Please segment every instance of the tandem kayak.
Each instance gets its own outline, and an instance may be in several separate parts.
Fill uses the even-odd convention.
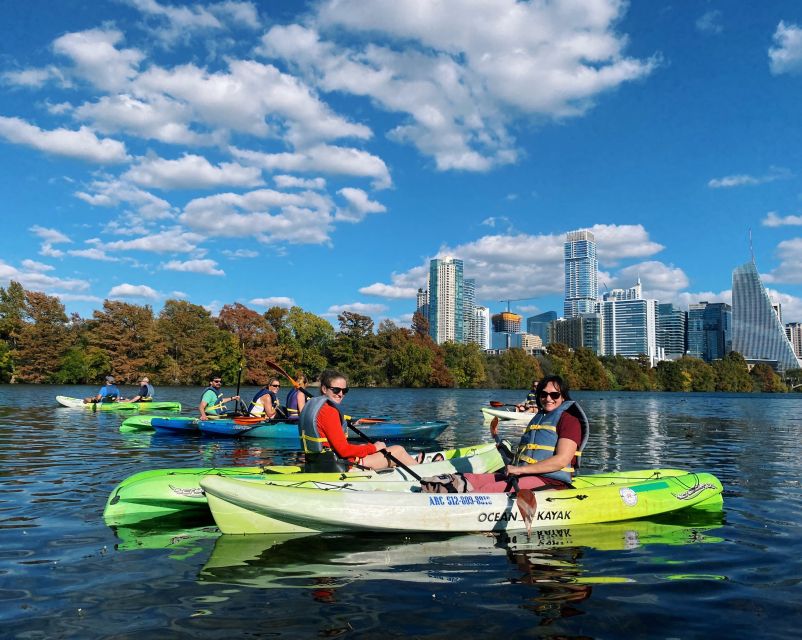
[[[119,483],[109,495],[104,511],[104,519],[108,525],[125,525],[176,514],[198,512],[209,514],[205,495],[200,486],[201,479],[209,475],[266,480],[301,482],[312,480],[321,481],[345,480],[350,483],[377,482],[392,484],[399,481],[413,482],[414,478],[402,468],[380,470],[354,470],[350,472],[304,474],[299,466],[269,466],[263,467],[194,468],[149,470],[133,474]],[[465,472],[481,473],[495,471],[503,467],[503,461],[493,442],[427,453],[423,463],[411,468],[422,476],[444,473]],[[445,460],[433,461],[439,452]]]
[[[713,506],[721,505],[722,484],[713,474],[670,470],[650,472],[617,472],[576,477],[572,489],[548,489],[531,492],[537,502],[528,509],[529,518],[520,510],[515,493],[430,494],[421,492],[419,484],[407,482],[377,490],[369,484],[343,482],[311,483],[301,486],[266,480],[257,481],[219,476],[205,476],[200,481],[216,523],[224,534],[296,533],[336,531],[430,532],[513,532],[564,525],[569,526],[639,519],[681,510],[701,504]]]
[[[511,424],[515,424],[528,425],[534,416],[535,414],[527,412],[517,412],[513,410],[509,410],[500,408],[482,407],[482,411],[485,421],[491,421],[495,416]]]
[[[82,408],[94,411],[158,411],[181,411],[181,406],[180,402],[168,401],[122,402],[84,403],[83,399],[57,395],[56,399],[59,404],[65,407],[74,408]]]

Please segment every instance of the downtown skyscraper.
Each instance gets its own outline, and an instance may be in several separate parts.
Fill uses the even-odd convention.
[[[583,313],[591,313],[595,311],[598,293],[598,263],[596,253],[595,235],[590,230],[580,230],[567,233],[564,245],[565,285],[564,318],[571,318]]]
[[[463,261],[452,257],[431,259],[428,285],[429,299],[429,331],[432,338],[438,345],[447,342],[454,342],[461,343],[465,341]]]

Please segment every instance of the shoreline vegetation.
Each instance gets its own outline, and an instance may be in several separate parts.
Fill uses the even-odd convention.
[[[549,344],[544,355],[533,356],[518,348],[495,355],[485,354],[477,344],[435,343],[428,334],[428,320],[416,313],[410,329],[384,319],[376,328],[371,318],[348,310],[338,315],[339,330],[326,320],[297,306],[288,309],[275,306],[261,314],[239,303],[224,305],[216,318],[206,308],[181,300],[168,300],[156,316],[150,306],[107,300],[88,320],[74,314],[68,317],[59,298],[24,288],[13,280],[7,288],[0,287],[0,383],[97,384],[106,375],[114,375],[119,384],[133,384],[146,374],[155,385],[206,385],[211,374],[222,375],[227,380],[236,380],[242,368],[241,383],[261,386],[275,373],[265,362],[279,362],[294,378],[302,371],[313,381],[323,369],[333,367],[347,373],[353,386],[366,387],[529,389],[533,380],[549,374],[560,374],[576,390],[740,392],[785,392],[802,389],[802,369],[789,370],[783,379],[765,363],[749,368],[741,355],[734,352],[711,364],[689,356],[651,366],[647,357],[600,356],[585,348],[573,350],[560,343]]]

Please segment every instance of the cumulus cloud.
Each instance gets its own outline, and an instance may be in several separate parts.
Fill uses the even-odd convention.
[[[100,164],[115,164],[125,162],[128,158],[124,143],[108,138],[98,138],[88,127],[82,127],[76,131],[62,128],[51,130],[44,130],[19,118],[0,116],[0,136],[13,143],[28,146],[43,152]]]
[[[221,253],[227,257],[233,259],[241,259],[254,258],[259,256],[259,252],[254,250],[246,249],[240,249],[232,250],[224,249]]]
[[[56,268],[51,265],[48,265],[40,262],[29,259],[24,259],[21,264],[23,268],[32,271],[39,272],[53,271]]]
[[[0,259],[0,283],[6,287],[11,280],[19,282],[24,288],[49,293],[55,290],[61,289],[69,291],[85,291],[89,288],[89,284],[86,280],[67,278],[59,278],[46,273],[50,270],[41,267],[42,263],[31,261],[23,264],[21,269],[13,266]]]
[[[377,315],[386,313],[388,309],[386,305],[378,304],[355,302],[352,303],[330,306],[327,311],[323,315],[327,317],[336,316],[346,311],[357,313],[369,316]]]
[[[250,305],[268,308],[275,306],[290,308],[296,304],[293,298],[280,296],[276,296],[274,297],[270,297],[254,298],[249,301]]]
[[[78,250],[71,250],[67,252],[70,255],[76,257],[80,257],[93,260],[115,262],[119,261],[117,258],[110,256],[104,251],[96,247],[90,247],[90,248]]]
[[[124,179],[146,187],[166,190],[173,189],[187,189],[208,188],[225,186],[252,187],[262,185],[261,173],[258,168],[244,166],[234,163],[221,163],[217,166],[212,165],[205,157],[186,153],[181,159],[169,160],[156,157],[143,158],[123,175]]]
[[[770,72],[775,75],[786,73],[797,73],[802,71],[802,28],[793,24],[787,24],[781,20],[773,36],[773,46],[768,50]]]
[[[151,287],[146,285],[134,285],[125,283],[111,288],[107,295],[108,299],[117,299],[142,298],[152,300],[159,300],[164,297]]]
[[[709,10],[697,19],[695,25],[698,31],[704,33],[719,34],[723,32],[723,27],[721,24],[722,12],[719,10]]]
[[[642,225],[608,225],[596,224],[589,229],[594,233],[597,245],[597,256],[600,264],[613,266],[619,263],[621,259],[641,258],[653,255],[662,251],[664,246],[649,239],[648,233]]]
[[[51,228],[47,228],[37,225],[33,225],[29,230],[42,239],[42,240],[51,244],[66,243],[73,242],[70,238],[58,230]]]
[[[115,241],[104,244],[103,248],[108,251],[140,251],[158,253],[187,253],[195,251],[199,243],[204,240],[204,236],[196,233],[185,231],[179,228],[173,228],[128,240]]]
[[[196,260],[180,261],[176,260],[170,261],[162,265],[162,269],[173,271],[195,273],[207,275],[221,276],[226,275],[224,271],[217,268],[217,264],[214,260],[208,259],[194,259]]]
[[[366,295],[373,295],[387,298],[402,299],[414,299],[417,292],[417,288],[404,286],[386,284],[377,282],[368,286],[360,288],[359,292]]]
[[[335,217],[335,219],[350,222],[359,222],[365,218],[369,213],[382,213],[387,210],[382,204],[370,200],[368,195],[365,191],[355,188],[344,188],[337,191],[347,203],[345,207],[338,207]]]
[[[296,188],[322,190],[326,187],[326,183],[325,179],[321,178],[304,179],[293,176],[285,175],[277,175],[273,178],[277,187],[283,189]]]
[[[87,191],[79,191],[75,193],[76,197],[94,206],[113,208],[123,205],[132,207],[141,223],[142,220],[150,221],[170,218],[175,213],[169,202],[122,180],[110,179],[112,180],[97,180],[91,183]]]
[[[802,215],[789,215],[781,217],[776,212],[768,212],[766,217],[762,221],[762,225],[770,227],[791,226],[798,226],[802,225]]]
[[[768,174],[760,176],[754,176],[746,174],[738,174],[709,180],[708,187],[713,188],[729,188],[743,186],[753,186],[772,182],[792,177],[791,172],[783,168],[772,167]]]
[[[74,66],[73,71],[76,75],[101,90],[113,91],[123,89],[138,73],[139,65],[146,55],[137,49],[120,49],[116,46],[124,40],[123,32],[115,29],[91,29],[87,31],[68,33],[56,39],[53,43],[53,51],[70,59]]]
[[[771,272],[762,276],[765,282],[778,283],[798,284],[802,283],[802,238],[798,237],[782,241],[778,244],[776,253],[780,260],[779,266]]]

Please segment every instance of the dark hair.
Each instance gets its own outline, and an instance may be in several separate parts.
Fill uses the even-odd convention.
[[[541,401],[540,394],[549,383],[553,383],[557,390],[559,390],[562,396],[563,400],[570,400],[569,387],[568,383],[559,375],[550,375],[543,378],[538,384],[536,390],[536,404],[539,409],[543,408]]]
[[[220,378],[222,381],[222,375],[213,373],[208,379],[210,382],[217,378]]]
[[[274,377],[270,377],[265,385],[265,389],[271,385],[275,382],[280,384],[280,380],[278,377],[272,376]]]
[[[341,378],[347,381],[347,377],[339,371],[335,369],[326,369],[321,373],[320,378],[320,385],[329,388],[331,387],[331,383],[336,379]]]

